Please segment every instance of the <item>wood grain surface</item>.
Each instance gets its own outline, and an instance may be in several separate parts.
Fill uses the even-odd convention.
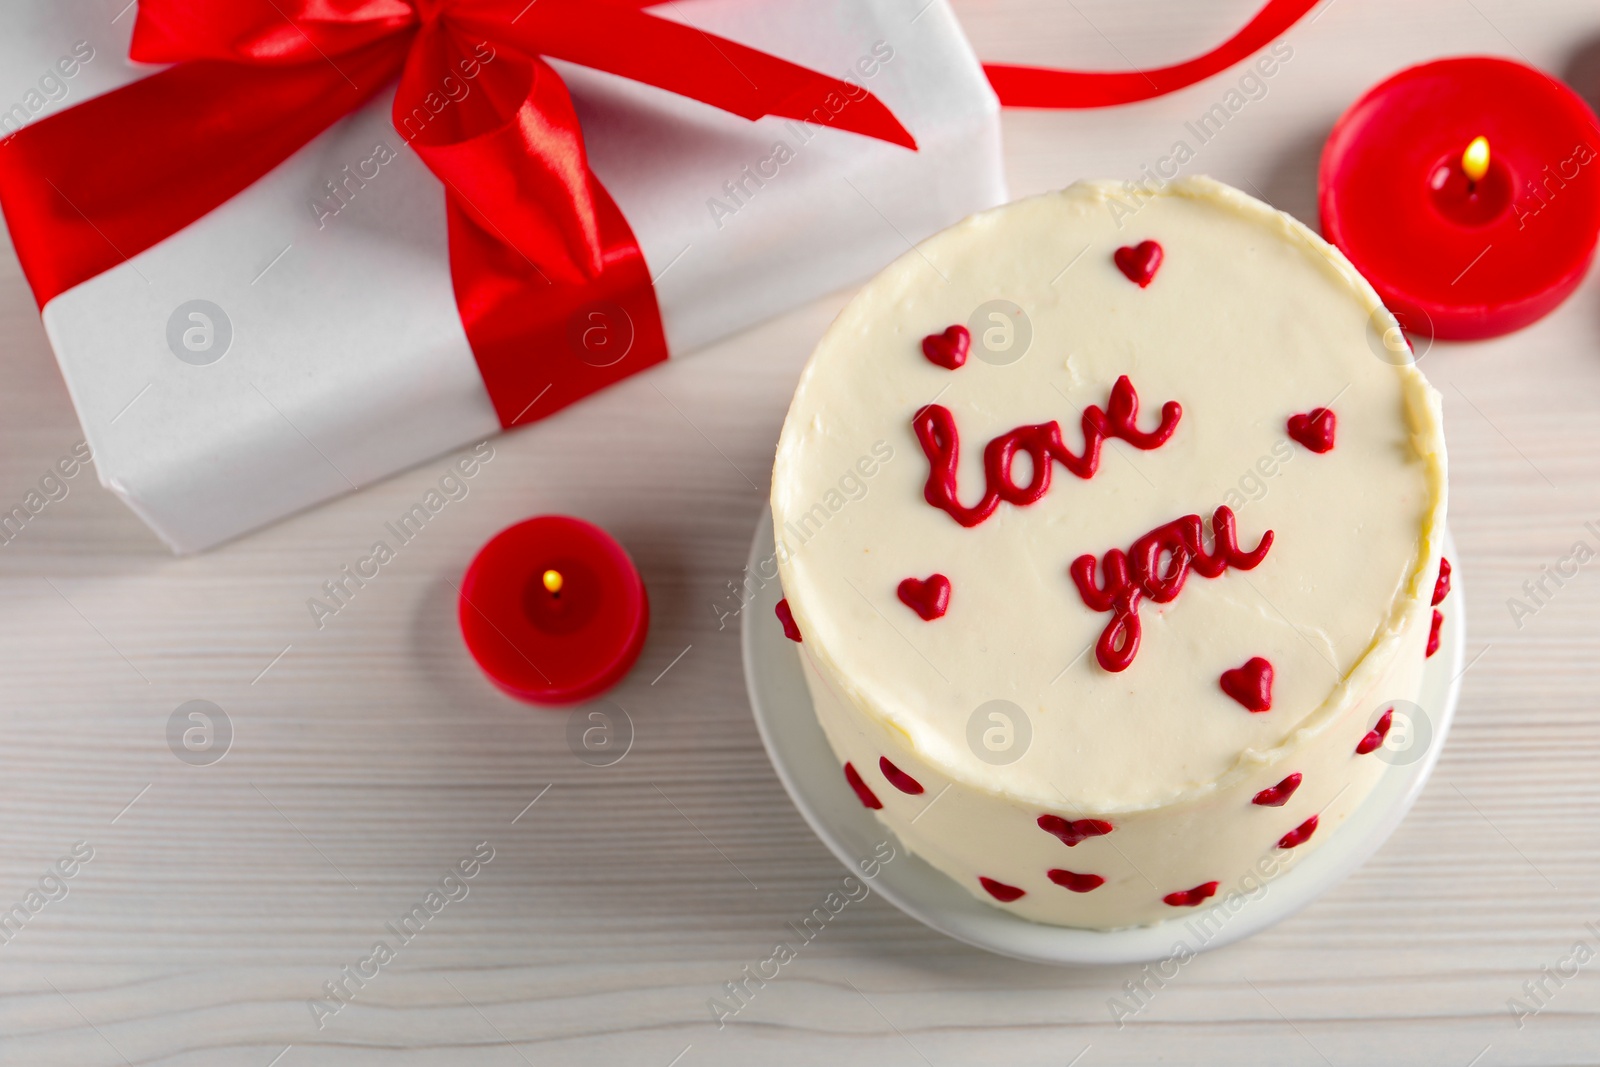
[[[718,628],[765,495],[773,446],[798,370],[844,293],[650,373],[494,443],[494,460],[321,630],[305,603],[446,473],[448,456],[197,558],[175,559],[86,471],[0,549],[0,912],[37,891],[51,899],[16,930],[0,929],[0,1064],[260,1066],[576,1064],[930,1064],[1490,1065],[1600,1063],[1600,962],[1581,963],[1600,950],[1600,562],[1589,562],[1530,617],[1515,619],[1506,605],[1600,521],[1600,284],[1593,276],[1559,312],[1517,335],[1483,344],[1434,346],[1422,364],[1444,395],[1453,473],[1451,518],[1469,598],[1469,668],[1458,719],[1435,776],[1408,821],[1365,868],[1295,919],[1152,980],[1138,967],[1051,969],[989,956],[932,933],[874,896],[850,905],[719,1029],[708,1006],[836,887],[845,873],[803,825],[769,768],[747,710],[735,619]],[[627,757],[608,767],[587,766],[568,749],[568,716],[522,707],[493,691],[465,655],[454,621],[454,585],[478,544],[505,524],[547,510],[581,514],[611,529],[638,559],[651,593],[655,623],[637,670],[613,696],[635,728]],[[1365,88],[1410,62],[1460,52],[1515,55],[1567,78],[1593,102],[1600,91],[1600,10],[1579,0],[1331,0],[1287,37],[1294,55],[1191,164],[1314,222],[1316,153],[1338,113]],[[959,13],[985,58],[1109,69],[1165,63],[1207,47],[1246,19],[1257,0],[958,0]],[[1008,113],[1005,163],[1019,196],[1090,176],[1133,177],[1237,81],[1237,71],[1159,101],[1099,113]],[[81,436],[14,256],[0,258],[0,511],[21,502]],[[310,1007],[475,849],[493,854],[337,1013]],[[227,756],[205,767],[178,760],[168,742],[169,719],[189,700],[213,701],[232,724]],[[1151,991],[1119,1027],[1109,1004],[1131,981]]]

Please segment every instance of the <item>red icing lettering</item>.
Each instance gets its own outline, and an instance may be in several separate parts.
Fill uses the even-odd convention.
[[[1148,286],[1162,263],[1164,253],[1161,245],[1152,240],[1145,240],[1135,246],[1122,246],[1115,251],[1113,258],[1116,265],[1126,277],[1143,288]]]
[[[786,598],[779,600],[775,607],[775,614],[781,623],[785,636],[792,641],[801,642],[802,636],[796,624]]]
[[[1048,814],[1039,816],[1037,823],[1040,828],[1056,836],[1070,848],[1088,838],[1106,835],[1113,831],[1113,825],[1102,820],[1090,819],[1071,821],[1055,815]]]
[[[1223,691],[1253,714],[1270,710],[1272,703],[1272,688],[1274,673],[1270,662],[1261,657],[1253,657],[1241,667],[1224,671],[1220,678],[1220,685]]]
[[[1105,879],[1101,876],[1094,874],[1081,874],[1061,869],[1052,869],[1047,872],[1047,877],[1055,884],[1077,893],[1087,893],[1097,888],[1105,883]]]
[[[1213,896],[1219,885],[1215,880],[1200,885],[1188,890],[1167,894],[1163,899],[1166,904],[1176,907],[1194,907]]]
[[[970,347],[970,334],[966,327],[956,324],[948,327],[942,333],[927,335],[922,342],[922,350],[925,356],[930,362],[950,370],[958,369],[965,363]]]
[[[1302,780],[1302,773],[1296,772],[1289,775],[1275,785],[1257,793],[1252,800],[1252,804],[1260,806],[1282,807],[1299,787]]]
[[[1448,559],[1441,557],[1440,566],[1432,599],[1432,606],[1437,607],[1450,592],[1452,567]]]
[[[1010,903],[1024,896],[1026,891],[1020,888],[1014,887],[980,875],[979,880],[984,889],[993,897],[1003,903]]]
[[[1425,658],[1430,658],[1437,652],[1440,645],[1440,632],[1444,616],[1440,610],[1434,609],[1432,613],[1431,627],[1426,647]]]
[[[912,795],[918,795],[924,793],[924,787],[915,779],[900,769],[885,757],[880,757],[880,770],[888,781],[901,792]]]
[[[1291,849],[1307,841],[1313,834],[1317,828],[1319,819],[1318,815],[1313,815],[1293,830],[1283,836],[1279,841],[1277,847],[1281,849]]]
[[[851,762],[847,762],[843,768],[846,779],[862,804],[869,809],[881,809],[883,805],[864,781]]]
[[[899,599],[918,614],[925,621],[935,621],[947,612],[952,584],[943,574],[935,573],[925,580],[910,577],[900,582],[897,589]]]
[[[1245,553],[1238,548],[1233,512],[1224,505],[1215,510],[1212,520],[1213,549],[1205,550],[1203,524],[1199,515],[1188,515],[1141,536],[1127,553],[1112,548],[1099,561],[1092,553],[1078,557],[1069,567],[1070,574],[1085,604],[1092,610],[1114,615],[1096,644],[1097,660],[1106,671],[1119,672],[1130,666],[1140,642],[1141,628],[1137,612],[1140,602],[1147,597],[1155,603],[1167,603],[1177,597],[1191,569],[1208,578],[1216,578],[1229,568],[1252,570],[1264,559],[1273,541],[1274,533],[1266,530],[1255,548]],[[1097,562],[1104,581],[1096,581]]]
[[[1289,436],[1312,452],[1320,454],[1330,452],[1334,448],[1336,417],[1332,410],[1320,407],[1306,413],[1292,415],[1286,423]]]
[[[1366,734],[1358,744],[1355,751],[1357,755],[1367,754],[1379,748],[1384,742],[1392,724],[1393,708],[1385,711],[1376,723],[1375,727]]]
[[[1020,426],[991,440],[984,450],[985,489],[975,506],[960,505],[957,484],[960,442],[953,415],[947,408],[931,404],[919,410],[912,420],[913,429],[930,465],[923,495],[929,504],[943,510],[964,527],[975,526],[989,517],[1002,501],[1023,507],[1039,501],[1049,489],[1053,465],[1059,463],[1081,479],[1091,479],[1098,469],[1103,442],[1110,437],[1119,438],[1142,450],[1152,450],[1169,441],[1182,414],[1181,406],[1173,400],[1163,405],[1159,426],[1148,432],[1137,429],[1138,396],[1127,376],[1121,376],[1112,388],[1106,412],[1091,404],[1081,417],[1085,445],[1081,456],[1070,451],[1063,440],[1058,422]],[[1029,484],[1018,486],[1011,477],[1014,460],[1019,450],[1029,456],[1032,465]]]

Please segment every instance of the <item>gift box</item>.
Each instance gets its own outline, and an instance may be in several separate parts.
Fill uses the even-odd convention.
[[[203,549],[447,451],[545,416],[607,384],[870,275],[914,243],[968,214],[1004,201],[997,99],[944,0],[682,0],[649,10],[550,0],[507,6],[494,0],[280,2],[279,27],[250,36],[239,29],[255,0],[223,4],[208,38],[177,18],[195,5],[150,2],[118,14],[104,3],[28,0],[0,44],[0,119],[0,184],[0,200],[102,480],[178,552]],[[462,129],[522,77],[543,108],[462,149]],[[380,25],[354,47],[303,11],[386,8],[413,40]],[[283,58],[307,43],[325,56],[324,85],[282,84]],[[642,18],[666,19],[677,33],[670,49],[616,43]],[[231,99],[227,123],[188,118],[198,97]],[[354,102],[320,132],[305,133],[338,93]],[[165,69],[130,61],[130,46],[143,58],[215,57]],[[567,105],[581,130],[581,146],[548,120]],[[695,98],[695,79],[717,82],[726,111]],[[538,20],[552,47],[530,56],[526,28]],[[826,93],[793,72],[799,67],[839,83]],[[452,18],[450,47],[425,44]],[[226,180],[253,166],[261,173],[236,190]],[[257,66],[220,68],[241,52]],[[769,68],[756,52],[796,65]]]

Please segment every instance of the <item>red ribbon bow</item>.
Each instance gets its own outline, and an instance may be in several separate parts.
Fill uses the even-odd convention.
[[[510,427],[548,388],[541,415],[666,356],[649,270],[626,220],[589,168],[579,124],[563,81],[543,57],[559,58],[684,95],[749,119],[770,115],[816,121],[915,149],[915,141],[880,101],[861,88],[682,24],[603,0],[140,0],[131,53],[134,60],[177,65],[22,129],[5,145],[0,192],[20,259],[40,305],[176,233],[236,195],[399,76],[393,111],[394,126],[446,187],[454,290],[467,334],[502,423]],[[622,308],[632,332],[633,360],[602,367],[570,358],[569,321],[596,301]]]

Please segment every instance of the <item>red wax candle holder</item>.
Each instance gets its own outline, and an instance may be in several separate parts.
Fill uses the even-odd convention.
[[[649,600],[638,571],[622,547],[602,529],[580,519],[552,515],[532,518],[501,531],[478,552],[463,578],[458,609],[460,627],[471,655],[492,681],[510,695],[538,704],[563,705],[590,699],[614,686],[636,662],[649,628]]]
[[[1568,87],[1532,67],[1495,57],[1458,57],[1410,67],[1370,90],[1339,119],[1323,151],[1319,180],[1319,206],[1324,233],[1368,279],[1405,328],[1445,339],[1473,339],[1502,335],[1537,321],[1569,296],[1587,271],[1600,235],[1600,127],[1592,111]],[[1474,181],[1463,166],[1463,152],[1479,136],[1488,139],[1488,171]]]

